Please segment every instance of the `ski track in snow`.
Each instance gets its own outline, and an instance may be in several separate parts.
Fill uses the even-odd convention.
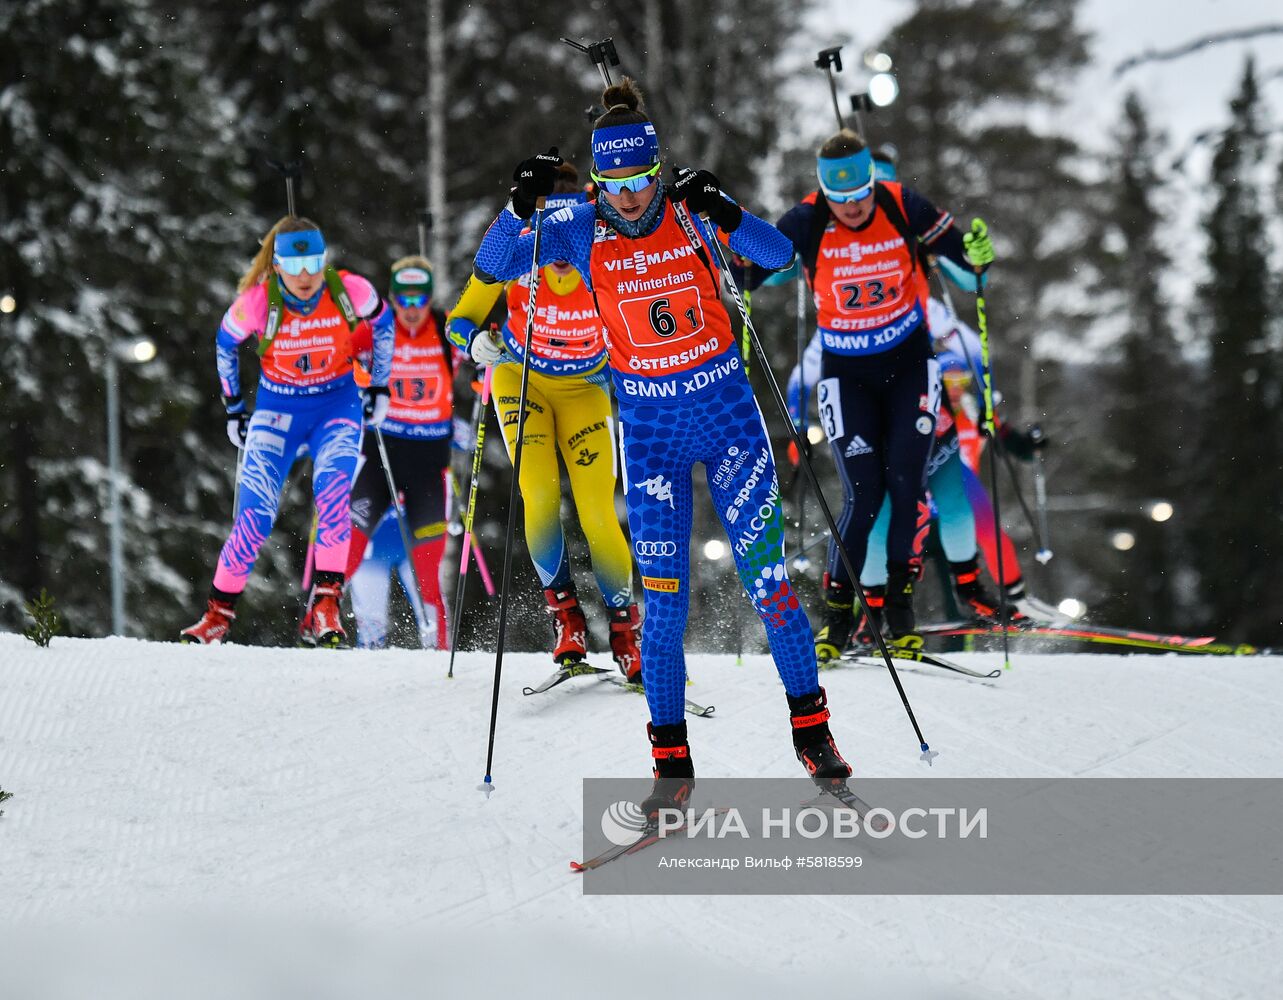
[[[816,987],[930,998],[1260,997],[1276,992],[1283,951],[1283,900],[1271,897],[929,897],[584,897],[567,863],[580,854],[581,777],[647,774],[644,699],[592,678],[574,679],[546,694],[525,699],[519,689],[551,672],[545,655],[506,656],[491,799],[481,795],[493,655],[461,653],[454,680],[445,680],[445,654],[191,647],[126,640],[56,640],[48,651],[0,634],[0,786],[11,793],[0,828],[0,966],[25,997],[117,996],[102,984],[121,982],[120,996],[143,997],[158,953],[224,987],[236,968],[285,983],[303,967],[325,980],[269,995],[340,996],[348,976],[360,996],[394,996],[396,974],[439,995],[652,996],[662,982],[681,982],[686,995],[752,995]],[[1279,771],[1283,659],[1016,655],[1014,670],[986,683],[910,667],[900,672],[943,777],[1275,777]],[[796,776],[783,694],[769,658],[691,655],[691,698],[718,706],[716,718],[688,720],[697,772],[706,776]],[[915,740],[884,668],[845,666],[824,672],[838,744],[861,776],[922,776]],[[213,958],[211,938],[234,950],[241,964]],[[991,666],[996,655],[958,656],[971,667]],[[255,996],[246,979],[225,992]],[[93,991],[79,987],[94,969]]]

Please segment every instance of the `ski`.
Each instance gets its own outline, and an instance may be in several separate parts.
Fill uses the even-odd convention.
[[[1270,652],[1245,644],[1220,643],[1212,636],[1197,637],[1148,633],[1138,631],[1090,625],[1078,626],[1057,626],[1034,623],[1027,624],[1013,623],[1007,627],[1008,634],[1071,640],[1149,650],[1211,655],[1234,656],[1254,655]],[[920,630],[921,634],[937,637],[997,636],[1002,634],[1001,626],[972,622],[951,622],[923,626]]]
[[[599,675],[609,673],[607,669],[595,667],[583,662],[572,662],[562,666],[546,679],[538,685],[533,687],[528,686],[523,688],[523,695],[528,696],[543,693],[573,677]]]
[[[715,705],[703,706],[686,697],[685,702],[686,712],[697,717],[706,718],[711,717],[715,711]],[[629,683],[626,679],[616,673],[611,673],[603,679],[626,690],[640,694],[644,694],[644,689],[641,685]]]
[[[862,799],[844,782],[835,782],[829,785],[819,786],[822,792],[816,798],[803,803],[804,807],[821,808],[828,804],[828,797],[833,799],[855,812],[862,825],[873,808]],[[881,821],[871,827],[876,832],[882,832],[888,825],[885,817],[877,817]]]
[[[658,834],[658,823],[648,821],[639,833],[636,839],[626,844],[612,847],[596,856],[581,862],[573,860],[569,862],[571,871],[581,873],[595,869],[617,859],[637,852],[658,842],[662,839]],[[688,824],[684,823],[667,836],[670,837],[686,830]],[[718,807],[712,811],[719,816],[727,811],[725,807]]]
[[[595,676],[634,693],[644,694],[644,688],[640,685],[630,683],[615,671],[609,669],[592,666],[585,662],[575,662],[564,665],[538,685],[524,687],[522,691],[523,695],[530,696],[543,693],[574,677],[583,676]],[[706,718],[711,717],[715,711],[715,706],[705,706],[685,698],[685,708],[688,713],[697,717]]]
[[[570,860],[570,867],[573,872],[581,873],[595,869],[626,855],[636,852],[659,841],[658,824],[648,822],[635,840],[627,844],[613,847],[594,857],[581,862]]]
[[[1001,676],[1002,672],[999,668],[988,672],[977,671],[940,656],[917,649],[902,649],[891,647],[890,652],[893,659],[935,667],[977,679],[993,679]],[[847,651],[836,661],[829,661],[821,666],[824,670],[846,663],[883,667],[884,663],[877,655],[876,650],[861,649]]]

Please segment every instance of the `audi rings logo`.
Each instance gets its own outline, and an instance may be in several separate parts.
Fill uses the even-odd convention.
[[[675,541],[638,541],[633,544],[638,557],[668,557],[676,555],[677,547]]]

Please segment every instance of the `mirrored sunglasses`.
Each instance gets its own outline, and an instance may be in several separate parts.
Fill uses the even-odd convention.
[[[608,193],[617,195],[626,190],[636,193],[644,190],[654,182],[660,170],[660,164],[656,164],[644,172],[624,177],[606,177],[599,174],[595,171],[591,171],[592,180]]]
[[[325,268],[325,253],[309,255],[282,257],[276,254],[274,258],[275,262],[283,272],[291,276],[297,276],[306,271],[312,274],[321,274]]]
[[[867,184],[855,189],[837,190],[821,185],[826,198],[829,202],[841,204],[865,200],[872,194],[875,182],[871,179]]]

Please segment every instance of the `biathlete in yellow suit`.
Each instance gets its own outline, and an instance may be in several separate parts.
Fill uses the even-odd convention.
[[[611,652],[627,680],[640,684],[639,614],[632,597],[632,558],[615,510],[616,466],[615,432],[609,393],[604,332],[591,291],[569,262],[546,264],[540,279],[532,340],[525,434],[519,485],[523,499],[527,545],[542,584],[555,630],[554,660],[562,664],[586,658],[587,627],[572,578],[560,516],[562,495],[557,451],[564,459],[578,516],[588,544],[593,571],[609,616]],[[482,366],[495,365],[492,394],[510,457],[515,449],[523,349],[529,300],[529,274],[511,282],[487,284],[472,276],[447,321],[448,337]],[[555,193],[547,199],[546,212],[587,201],[573,166],[562,165]],[[501,294],[506,294],[508,317],[499,337],[479,329]]]

